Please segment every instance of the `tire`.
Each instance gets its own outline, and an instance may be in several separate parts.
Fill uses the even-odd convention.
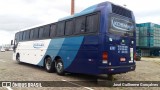
[[[60,59],[56,60],[56,66],[55,66],[57,74],[60,75],[64,75],[65,74],[64,70],[64,66],[62,61],[63,60]]]
[[[19,65],[21,63],[20,59],[20,55],[18,53],[16,56],[16,60]]]
[[[137,56],[136,59],[136,61],[141,61],[141,57]]]
[[[51,57],[47,57],[46,59],[45,57],[45,67],[46,71],[50,73],[55,71],[54,61],[53,63]]]

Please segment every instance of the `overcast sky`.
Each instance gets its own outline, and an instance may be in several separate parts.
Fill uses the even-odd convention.
[[[10,40],[13,39],[15,32],[29,28],[37,26],[46,24],[57,21],[60,18],[70,15],[70,6],[71,0],[0,0],[0,45],[10,43]],[[121,5],[126,5],[126,7],[133,11],[135,15],[136,19],[136,23],[151,22],[158,24],[160,24],[160,6],[158,0],[108,0],[116,4]],[[75,12],[77,13],[90,6],[98,3],[106,1],[106,0],[75,0]]]

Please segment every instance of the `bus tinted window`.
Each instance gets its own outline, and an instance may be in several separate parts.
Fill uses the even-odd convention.
[[[50,37],[54,37],[56,34],[56,24],[52,24],[51,26]]]
[[[73,31],[73,20],[69,20],[67,21],[66,22],[65,31],[65,35],[71,35]]]
[[[26,33],[25,40],[29,40],[30,32],[30,30],[27,30]]]
[[[15,34],[15,39],[18,43],[19,40],[19,32]]]
[[[56,36],[60,36],[64,35],[64,29],[65,23],[63,22],[58,22],[57,27],[57,31]]]
[[[23,33],[23,39],[21,40],[25,40],[26,35],[26,31],[21,32]]]
[[[38,39],[38,28],[35,28],[34,31],[33,35],[33,39]]]
[[[34,30],[33,28],[30,32],[30,39],[33,39]]]
[[[81,17],[77,17],[75,23],[75,30],[74,34],[77,34],[85,32],[85,17],[83,16]]]
[[[50,29],[50,25],[46,25],[45,27],[44,25],[44,38],[48,38],[49,37]]]
[[[98,19],[98,14],[93,14],[95,15],[91,15],[87,16],[86,21],[86,32],[93,32],[97,31],[98,27],[98,22],[99,24]]]
[[[44,28],[42,26],[39,30],[39,38],[43,38],[44,30]]]
[[[23,39],[23,32],[19,32],[19,41],[22,41]]]
[[[29,38],[30,30],[26,30],[28,31],[24,31],[23,34],[23,40],[29,40]]]

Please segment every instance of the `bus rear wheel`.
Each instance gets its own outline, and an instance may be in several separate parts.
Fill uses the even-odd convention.
[[[47,72],[50,72],[48,73],[54,72],[55,67],[54,69],[54,63],[52,61],[51,57],[47,57],[46,59],[45,57],[45,68]]]
[[[58,59],[56,62],[56,71],[58,75],[64,75],[65,74],[64,71],[64,67],[63,63],[61,59]]]

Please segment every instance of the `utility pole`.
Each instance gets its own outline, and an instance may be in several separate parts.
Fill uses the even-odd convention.
[[[74,8],[75,4],[74,6],[74,0],[71,0],[71,15],[75,14],[74,13]]]

